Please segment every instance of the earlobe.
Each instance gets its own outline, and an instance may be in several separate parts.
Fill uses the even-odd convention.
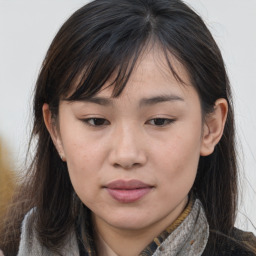
[[[54,144],[56,148],[59,153],[60,157],[63,161],[66,161],[64,153],[60,136],[55,123],[53,121],[52,114],[50,110],[49,105],[45,103],[42,108],[42,111],[45,125],[49,133]]]
[[[203,156],[207,156],[211,154],[214,150],[215,146],[217,145],[221,138],[223,133],[227,116],[228,110],[228,104],[226,100],[222,98],[219,98],[215,103],[214,111],[207,116],[206,116],[203,130],[203,134],[201,148],[200,155]]]

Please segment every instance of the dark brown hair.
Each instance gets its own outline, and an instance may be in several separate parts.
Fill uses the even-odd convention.
[[[52,251],[57,251],[72,227],[80,211],[81,202],[76,195],[71,184],[66,164],[62,162],[56,150],[45,126],[42,114],[42,107],[44,103],[48,103],[53,114],[57,117],[59,103],[62,98],[72,101],[90,97],[97,93],[102,87],[113,75],[117,74],[111,83],[114,87],[113,97],[118,97],[122,92],[132,72],[138,58],[150,41],[158,45],[164,52],[170,68],[176,78],[182,81],[177,75],[168,56],[170,52],[182,63],[189,73],[192,84],[196,89],[200,97],[203,115],[207,115],[213,111],[215,101],[220,98],[224,98],[228,101],[229,110],[223,136],[210,156],[200,158],[197,175],[193,188],[195,194],[202,202],[211,229],[215,229],[228,235],[233,228],[236,215],[237,199],[237,171],[234,138],[234,121],[230,86],[221,54],[211,34],[200,17],[180,0],[95,0],[75,12],[63,25],[52,42],[44,61],[36,84],[34,102],[34,126],[32,136],[37,142],[36,153],[25,180],[16,196],[14,205],[9,213],[5,231],[1,234],[0,247],[12,256],[17,250],[19,241],[21,221],[28,210],[36,207],[35,226],[40,242]],[[75,92],[67,98],[70,92],[75,87]]]

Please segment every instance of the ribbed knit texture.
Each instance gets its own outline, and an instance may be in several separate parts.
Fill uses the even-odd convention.
[[[192,211],[190,213],[180,225],[174,230],[157,249],[153,255],[154,256],[185,256],[183,255],[189,256],[193,256],[197,255],[198,256],[202,255],[207,243],[209,235],[209,228],[205,214],[201,205],[200,201],[197,199],[194,204]]]

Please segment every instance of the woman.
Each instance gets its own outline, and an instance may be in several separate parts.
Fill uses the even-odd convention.
[[[255,237],[234,228],[237,204],[237,174],[234,138],[234,123],[230,87],[221,54],[212,36],[199,16],[179,0],[134,0],[97,0],[85,6],[73,14],[60,30],[50,46],[37,81],[34,102],[34,123],[33,136],[37,138],[37,151],[27,176],[16,197],[16,202],[11,210],[1,239],[0,246],[6,255],[202,255],[255,255]]]

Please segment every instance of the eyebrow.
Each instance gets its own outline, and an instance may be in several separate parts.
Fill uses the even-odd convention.
[[[160,95],[158,96],[151,97],[149,98],[145,98],[141,99],[139,105],[141,106],[139,107],[150,105],[152,105],[164,102],[182,101],[184,101],[184,99],[179,96],[175,95]]]
[[[93,103],[100,105],[105,106],[113,105],[113,103],[111,99],[110,98],[100,97],[90,97],[92,98],[87,98],[82,101],[86,102]]]
[[[160,95],[147,98],[142,98],[139,102],[139,107],[143,107],[148,105],[152,105],[165,102],[182,101],[184,101],[184,99],[179,96],[171,94],[172,95]],[[99,97],[94,97],[88,98],[82,101],[100,105],[105,106],[113,105],[113,101],[111,98]]]

